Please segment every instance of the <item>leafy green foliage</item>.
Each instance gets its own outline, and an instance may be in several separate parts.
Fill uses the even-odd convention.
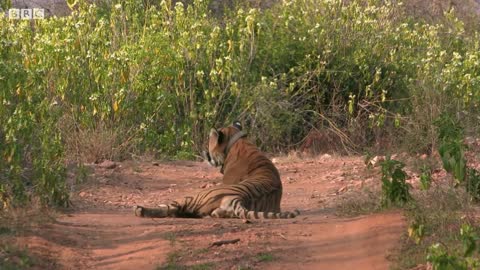
[[[67,0],[67,4],[71,10],[72,9],[73,9],[75,5],[76,5],[78,1],[76,0]]]
[[[449,252],[446,247],[439,244],[438,243],[431,246],[428,251],[427,259],[432,265],[434,270],[459,270],[476,269],[480,266],[480,262],[477,258],[473,257],[474,253],[478,253],[478,243],[479,237],[473,228],[467,224],[463,224],[460,230],[460,233],[463,250],[463,254],[459,254],[455,252]]]
[[[0,0],[0,11],[5,11],[9,9],[12,5],[11,0]]]
[[[475,218],[465,213],[470,211],[471,203],[465,199],[467,194],[465,190],[456,188],[450,185],[444,185],[439,183],[431,186],[431,188],[423,192],[414,192],[414,199],[405,205],[404,212],[409,224],[408,231],[409,238],[404,239],[403,244],[397,258],[397,265],[393,269],[410,269],[422,264],[426,264],[426,256],[430,247],[436,243],[441,243],[440,249],[445,250],[461,251],[462,247],[459,238],[461,240],[460,229],[464,223],[471,224],[476,224]]]
[[[455,180],[459,183],[464,181],[466,176],[466,161],[464,157],[463,130],[457,121],[456,121],[448,114],[444,113],[435,122],[438,128],[439,146],[439,151],[443,164],[444,169],[448,172],[453,174]]]
[[[473,229],[472,227],[467,224],[463,224],[461,229],[460,232],[462,242],[464,250],[464,252],[463,256],[465,257],[469,257],[473,255],[474,251],[478,250],[477,249],[477,243],[479,239],[478,235],[476,233]]]
[[[476,169],[472,168],[468,168],[467,173],[467,177],[466,188],[467,192],[471,195],[472,199],[476,201],[480,201],[480,174]]]
[[[431,169],[425,165],[424,165],[421,170],[420,179],[420,188],[423,190],[427,190],[430,188],[432,179],[431,176]]]
[[[463,263],[458,257],[454,255],[450,255],[440,244],[434,244],[429,248],[428,252],[427,261],[431,262],[434,270],[467,270],[467,268],[464,261]]]
[[[447,113],[443,113],[435,122],[438,129],[439,147],[439,151],[443,164],[444,169],[448,172],[452,174],[457,184],[461,184],[465,185],[466,190],[473,200],[478,200],[480,197],[480,175],[475,168],[467,168],[467,163],[464,156],[463,129],[458,121],[457,121]],[[433,269],[443,270],[452,269],[477,269],[480,265],[478,258],[474,256],[478,251],[478,242],[479,238],[476,230],[467,224],[463,224],[460,230],[460,237],[463,248],[463,254],[458,254],[448,251],[446,246],[442,246],[439,244],[432,245],[429,249],[427,260],[432,263]]]
[[[0,264],[2,267],[2,269],[9,270],[25,269],[29,269],[34,266],[34,261],[30,254],[29,254],[27,250],[20,249],[14,246],[8,245],[2,243],[0,246]]]
[[[408,236],[414,240],[416,244],[419,244],[425,234],[425,225],[416,221],[409,226],[408,231]]]
[[[457,184],[461,183],[464,184],[467,191],[473,199],[478,201],[480,198],[480,175],[476,169],[467,167],[467,162],[464,156],[463,130],[459,123],[453,119],[449,114],[443,114],[435,121],[438,128],[438,135],[440,142],[439,147],[439,151],[443,164],[444,168],[447,172],[452,173]]]
[[[388,156],[385,160],[380,163],[381,167],[382,175],[382,204],[385,208],[391,205],[398,206],[402,206],[411,199],[410,192],[409,194],[410,185],[406,181],[407,175],[403,169],[405,165],[399,161],[390,159]]]

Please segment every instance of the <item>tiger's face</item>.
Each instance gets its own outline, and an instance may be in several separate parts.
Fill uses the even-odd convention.
[[[223,128],[217,130],[217,129],[212,128],[209,135],[208,146],[208,152],[204,153],[205,157],[209,164],[215,167],[223,166],[226,158],[226,149],[229,141],[232,136],[236,133],[242,130],[241,122],[235,121],[232,126],[227,127]]]

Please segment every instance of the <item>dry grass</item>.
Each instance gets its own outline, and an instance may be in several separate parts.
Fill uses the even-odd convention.
[[[394,256],[395,265],[392,269],[410,269],[419,265],[426,264],[426,256],[428,248],[435,243],[442,243],[447,246],[452,250],[461,250],[461,245],[459,232],[462,225],[466,223],[475,226],[479,225],[478,221],[475,217],[476,210],[470,202],[467,195],[462,188],[453,188],[448,184],[433,186],[430,190],[425,192],[419,191],[414,194],[415,202],[408,207],[405,212],[409,224],[417,223],[425,225],[425,232],[419,244],[417,244],[405,234],[396,256]]]
[[[334,206],[336,210],[336,214],[339,216],[346,216],[348,217],[361,215],[374,213],[378,212],[382,210],[381,203],[381,192],[379,188],[365,188],[360,191],[350,191],[343,194],[336,201]]]
[[[33,230],[42,224],[50,222],[54,219],[55,213],[50,209],[43,207],[38,200],[33,199],[29,207],[11,208],[3,209],[0,213],[0,269],[4,270],[30,269],[37,267],[36,269],[44,269],[48,266],[49,269],[53,264],[45,258],[40,258],[30,252],[24,245],[19,243],[17,237],[27,235]]]
[[[464,21],[468,29],[477,29],[480,25],[480,20],[478,15],[480,14],[480,1],[472,0],[435,0],[431,1],[415,0],[404,0],[403,2],[405,6],[407,13],[418,19],[422,19],[431,22],[438,22],[444,12],[454,8],[456,15]]]
[[[62,138],[64,139],[66,151],[66,160],[71,161],[75,161],[81,163],[97,163],[106,160],[121,160],[127,158],[133,151],[134,142],[132,140],[133,131],[120,126],[108,127],[100,122],[92,127],[86,127],[78,123],[70,116],[66,114],[60,122],[59,127],[62,132]]]

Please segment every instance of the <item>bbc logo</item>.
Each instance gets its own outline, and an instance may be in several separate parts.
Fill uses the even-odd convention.
[[[9,9],[8,12],[8,18],[11,19],[22,19],[26,20],[35,19],[44,19],[45,15],[45,13],[44,9],[38,8],[34,8],[32,9]]]

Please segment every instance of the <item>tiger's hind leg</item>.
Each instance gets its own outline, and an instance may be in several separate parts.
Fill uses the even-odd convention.
[[[163,204],[156,208],[148,208],[141,206],[134,206],[134,210],[135,216],[142,217],[161,218],[168,217],[172,217],[176,216],[178,212],[178,208],[176,205],[172,204],[166,205],[168,204]]]
[[[227,196],[223,198],[222,199],[222,200],[219,207],[214,210],[210,213],[210,216],[214,218],[234,218],[235,214],[232,207],[231,208],[232,201],[237,197],[233,196]]]
[[[211,217],[216,218],[226,218],[227,216],[227,211],[221,208],[218,208],[213,211],[212,212],[210,215]]]
[[[216,209],[210,214],[211,217],[216,218],[233,218],[235,217],[235,213],[232,211],[228,209],[225,209],[220,207]]]

